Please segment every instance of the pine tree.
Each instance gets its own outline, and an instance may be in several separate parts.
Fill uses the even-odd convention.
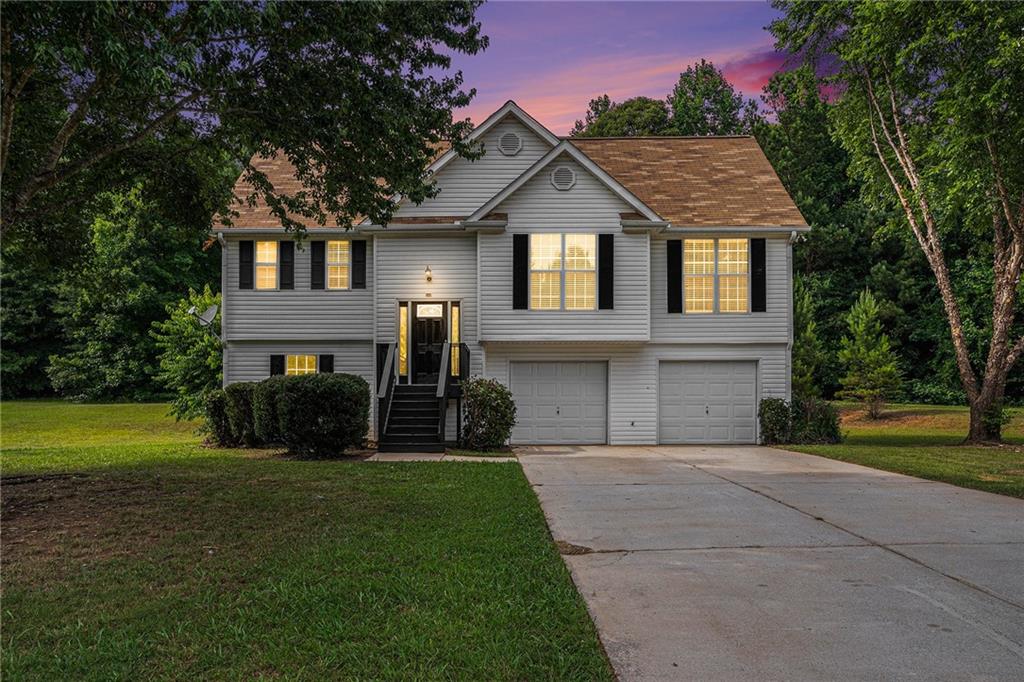
[[[882,332],[878,305],[870,290],[864,290],[846,317],[850,336],[842,337],[839,358],[847,373],[840,379],[843,389],[839,396],[859,400],[865,403],[869,418],[879,419],[883,403],[899,392],[902,379],[897,357],[891,346],[888,336]]]
[[[810,292],[798,278],[794,284],[794,306],[793,310],[794,342],[792,354],[792,390],[794,395],[801,398],[818,397],[819,389],[816,378],[822,355],[821,343],[817,335],[817,328],[814,319],[814,307]]]

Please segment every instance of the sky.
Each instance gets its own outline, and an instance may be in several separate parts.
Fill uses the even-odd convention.
[[[575,120],[583,119],[589,100],[606,92],[615,102],[641,95],[662,99],[670,93],[682,70],[703,58],[713,62],[739,90],[749,97],[757,97],[770,75],[782,65],[784,57],[773,49],[773,38],[764,28],[779,14],[766,2],[527,2],[489,1],[476,14],[491,42],[484,52],[471,56],[459,54],[453,58],[453,68],[462,70],[466,87],[476,88],[478,94],[469,107],[457,113],[478,123],[511,98],[556,134],[568,134]]]

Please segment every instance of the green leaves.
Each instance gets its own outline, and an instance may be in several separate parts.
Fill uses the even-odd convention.
[[[844,389],[838,395],[862,401],[866,404],[871,418],[879,418],[883,401],[896,397],[901,387],[902,375],[898,365],[898,359],[891,346],[888,336],[883,333],[879,316],[879,307],[870,290],[863,290],[847,318],[849,335],[842,338],[839,358],[847,373],[840,379]]]

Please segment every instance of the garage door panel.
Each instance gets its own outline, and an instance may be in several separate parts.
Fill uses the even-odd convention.
[[[513,430],[512,442],[519,444],[535,443],[542,444],[577,444],[606,443],[607,436],[607,364],[603,362],[511,362],[512,393],[517,407],[517,423]]]
[[[659,443],[753,443],[756,438],[756,363],[751,361],[672,361],[659,364]]]

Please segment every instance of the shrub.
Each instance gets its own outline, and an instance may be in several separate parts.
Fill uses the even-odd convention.
[[[277,409],[280,439],[293,453],[320,457],[341,454],[346,448],[361,446],[367,433],[370,407],[369,384],[362,378],[354,375],[330,373],[287,377],[277,390]]]
[[[794,398],[791,407],[791,425],[790,442],[808,444],[826,444],[837,443],[841,441],[841,436],[838,413],[834,407],[826,401],[814,398]]]
[[[281,375],[275,375],[257,384],[254,389],[252,402],[254,431],[258,441],[265,444],[282,442],[278,406],[285,384],[292,378]]]
[[[253,395],[256,384],[252,382],[242,382],[229,385],[225,390],[227,401],[227,414],[232,436],[236,441],[247,447],[252,447],[260,443],[255,434],[252,405]]]
[[[502,447],[507,443],[516,420],[516,409],[509,389],[496,380],[474,377],[462,383],[464,413],[463,446],[473,450],[488,450]]]
[[[791,412],[789,404],[782,398],[765,398],[760,401],[758,412],[761,439],[764,444],[770,445],[790,442],[791,424]]]
[[[227,413],[227,393],[221,389],[216,389],[206,393],[205,406],[206,427],[214,444],[223,447],[231,447],[237,444],[231,429]]]

